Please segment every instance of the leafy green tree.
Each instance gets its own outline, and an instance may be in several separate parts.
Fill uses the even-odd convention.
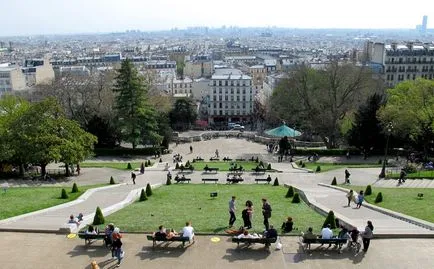
[[[351,112],[354,108],[359,106],[360,102],[374,90],[376,86],[368,69],[363,67],[359,67],[349,64],[340,64],[333,62],[323,69],[318,70],[302,65],[293,72],[288,74],[288,78],[278,85],[271,98],[271,104],[275,117],[282,119],[301,127],[308,134],[318,134],[322,139],[328,148],[336,148],[339,144],[341,136],[340,129],[342,122],[347,114]]]
[[[381,106],[385,105],[385,99],[383,95],[376,93],[368,97],[366,103],[362,104],[357,111],[354,116],[354,122],[352,123],[352,127],[347,136],[349,144],[363,150],[367,153],[371,149],[383,149],[385,144],[385,138],[384,134],[382,130],[382,126],[381,122],[377,119],[377,113]]]
[[[126,59],[122,63],[115,80],[114,91],[116,94],[116,108],[121,137],[123,140],[132,144],[133,148],[135,148],[140,144],[146,144],[146,142],[154,142],[161,139],[157,132],[157,124],[154,109],[148,104],[147,97],[147,93],[150,86],[147,80],[146,81],[140,76],[130,60]]]
[[[378,115],[380,120],[386,128],[391,128],[393,135],[408,138],[415,143],[420,143],[426,156],[430,147],[430,143],[434,140],[433,127],[434,129],[434,80],[418,79],[414,81],[405,81],[400,83],[393,88],[387,91],[388,98],[386,105],[380,109]]]
[[[192,99],[188,98],[178,98],[175,102],[173,109],[169,113],[170,122],[173,129],[180,130],[190,129],[191,124],[193,124],[197,118],[196,109]]]

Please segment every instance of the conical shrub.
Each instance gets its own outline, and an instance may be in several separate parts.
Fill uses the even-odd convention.
[[[75,193],[79,192],[76,182],[75,184],[74,182],[72,188],[71,193]]]
[[[113,177],[111,175],[110,179],[110,183],[111,185],[116,184]]]
[[[271,164],[269,163],[267,167],[267,170],[271,170],[272,168],[271,169]]]
[[[335,176],[332,181],[331,185],[337,185],[337,181]]]
[[[324,222],[323,227],[326,227],[328,223],[329,225],[330,223],[331,229],[333,229],[337,228],[336,225],[336,219],[333,211],[329,211],[329,212]]]
[[[301,167],[304,168],[306,167],[305,163],[302,163]]]
[[[146,187],[146,194],[149,198],[152,194],[152,190],[150,184],[148,183]]]
[[[68,199],[69,197],[65,189],[62,189],[61,192],[61,199]]]
[[[127,165],[127,169],[130,170],[132,169],[131,163],[128,163]]]
[[[102,212],[99,206],[98,208],[97,206],[93,222],[93,225],[99,225],[104,224],[105,220]]]
[[[379,192],[376,197],[375,202],[375,203],[379,203],[383,201],[383,199],[382,192]]]
[[[175,169],[178,170],[180,169],[179,165],[180,164],[176,163]]]
[[[288,190],[285,197],[288,198],[293,197],[294,195],[294,190],[292,186],[290,186],[289,185]]]
[[[316,172],[321,172],[321,168],[322,167],[318,166],[317,165]]]
[[[294,203],[300,203],[300,199],[298,191],[297,193],[296,191],[291,202]]]
[[[273,186],[279,186],[279,182],[277,176],[274,181]]]
[[[144,189],[142,189],[141,192],[140,196],[139,201],[144,201],[148,200],[147,195],[146,197],[146,193]]]
[[[371,195],[372,194],[372,190],[371,185],[367,185],[366,189],[364,194],[366,195],[364,196]]]

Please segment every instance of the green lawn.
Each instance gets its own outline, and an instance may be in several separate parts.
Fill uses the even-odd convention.
[[[406,178],[409,179],[434,179],[434,170],[423,170],[415,173],[410,173],[406,175]],[[394,173],[387,175],[387,177],[388,178],[398,179],[400,175],[400,173]]]
[[[311,210],[305,203],[295,204],[290,203],[292,198],[285,198],[287,189],[281,186],[263,185],[247,185],[243,184],[237,185],[215,184],[173,184],[169,186],[165,185],[154,190],[152,195],[147,201],[134,203],[106,218],[106,223],[112,222],[123,230],[130,232],[149,232],[156,231],[159,225],[178,230],[182,228],[187,220],[191,220],[193,226],[198,233],[223,233],[228,225],[229,216],[228,209],[228,202],[233,194],[237,196],[237,207],[235,227],[243,226],[241,212],[244,208],[245,201],[251,200],[254,206],[253,221],[253,231],[262,232],[264,228],[261,208],[262,208],[261,197],[267,197],[273,209],[270,224],[274,224],[278,230],[286,217],[290,216],[294,219],[295,227],[300,231],[304,231],[311,225],[317,233],[326,218]],[[218,198],[210,198],[210,192],[218,192]]]
[[[79,192],[77,193],[71,193],[72,185],[68,187],[64,187],[69,197],[68,199],[60,199],[61,191],[62,187],[18,187],[10,188],[5,192],[1,191],[0,196],[0,202],[1,206],[0,215],[0,219],[4,219],[35,211],[72,201],[76,199],[88,189],[103,186],[105,185],[96,185],[78,186]],[[77,214],[80,212],[72,212]]]
[[[230,166],[231,168],[231,163],[236,163],[238,167],[242,165],[245,171],[251,171],[258,166],[258,163],[249,161],[235,161],[231,162],[217,161],[208,162],[202,161],[197,161],[193,163],[190,161],[194,168],[194,170],[199,171],[203,171],[204,167],[207,165],[211,168],[219,168],[219,171],[229,171]],[[264,163],[265,168],[268,164],[269,163]]]
[[[365,197],[368,202],[374,205],[389,209],[398,212],[434,223],[434,189],[406,188],[382,188],[372,187],[372,195],[366,196]],[[341,185],[341,187],[350,188],[358,192],[361,190],[365,191],[366,186],[353,186]],[[375,199],[378,192],[382,192],[383,197],[383,201],[376,204]],[[421,199],[416,198],[418,193],[423,193],[424,197]]]
[[[323,163],[309,162],[305,162],[305,168],[310,169],[314,171],[316,171],[317,166],[321,166],[321,172],[324,172],[337,169],[346,168],[371,168],[382,167],[381,164],[364,164],[344,163],[336,163],[338,164],[332,163]],[[296,164],[300,167],[301,167],[298,163]]]
[[[110,168],[122,170],[129,170],[131,169],[127,169],[128,162],[82,162],[84,163],[80,163],[80,167],[85,168]],[[132,169],[140,168],[142,162],[130,162]]]

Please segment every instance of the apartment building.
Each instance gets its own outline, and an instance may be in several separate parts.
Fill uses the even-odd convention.
[[[22,72],[19,66],[15,66],[8,63],[4,63],[6,64],[0,64],[0,96],[3,94],[14,91],[24,90],[26,87],[26,82],[25,77]]]
[[[253,95],[259,94],[258,93],[263,89],[265,78],[266,80],[267,72],[266,67],[263,65],[254,65],[249,68],[250,75],[252,76],[252,84],[253,90],[254,88]]]
[[[239,69],[217,69],[211,79],[210,84],[209,100],[208,105],[208,122],[218,125],[224,125],[228,122],[246,122],[250,120],[253,109],[253,96],[254,96],[251,77],[243,74]]]
[[[48,83],[54,80],[55,75],[54,70],[48,58],[42,59],[31,59],[25,60],[23,68],[20,68],[25,76],[27,86],[31,87],[31,86]]]
[[[401,82],[407,80],[414,80],[417,78],[434,79],[434,44],[427,44],[408,42],[404,44],[394,43],[390,44],[379,43],[367,44],[366,48],[368,48],[367,54],[367,59],[369,59],[371,64],[381,64],[383,67],[381,71],[385,83],[390,87],[392,87]]]

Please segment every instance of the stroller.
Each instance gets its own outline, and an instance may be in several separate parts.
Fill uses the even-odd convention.
[[[351,250],[356,254],[360,251],[361,245],[361,244],[359,241],[360,237],[361,239],[360,233],[355,227],[354,229],[350,231],[350,234],[351,240],[348,245],[348,249]]]

